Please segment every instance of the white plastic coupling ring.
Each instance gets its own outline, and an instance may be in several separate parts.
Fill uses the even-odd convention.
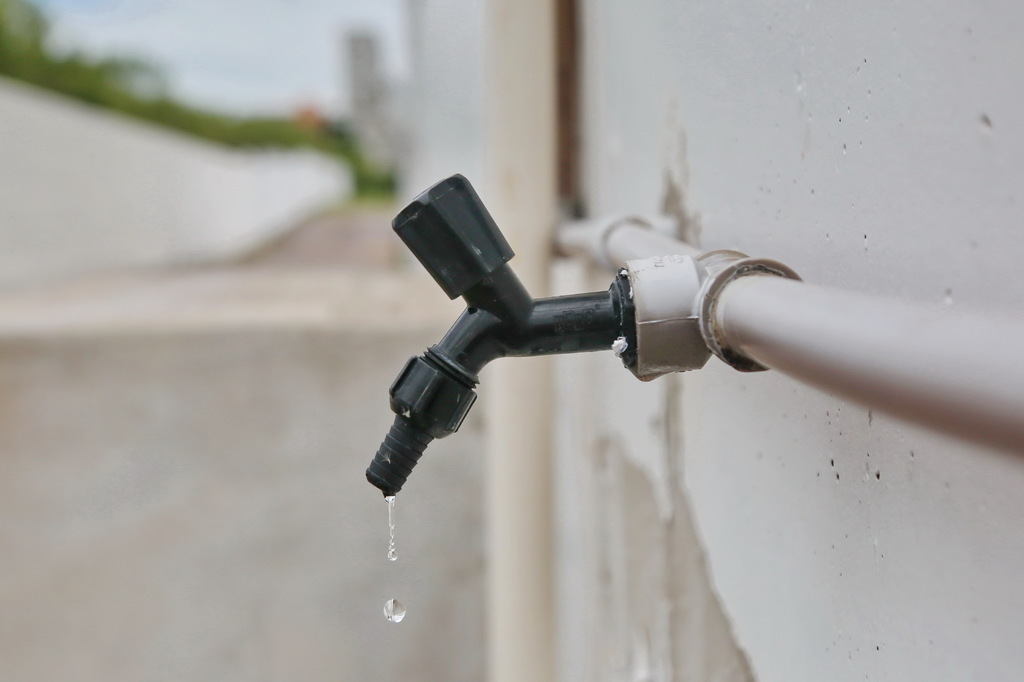
[[[724,336],[717,323],[717,308],[721,292],[729,283],[742,277],[758,275],[777,276],[802,282],[801,277],[790,267],[775,260],[759,258],[743,258],[732,262],[710,275],[704,283],[700,292],[699,321],[700,332],[709,350],[725,362],[736,369],[745,372],[764,371],[768,368],[726,346],[722,340]]]

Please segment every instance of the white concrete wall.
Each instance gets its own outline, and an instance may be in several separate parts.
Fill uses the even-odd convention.
[[[562,614],[572,647],[566,666],[579,679],[707,680],[1018,680],[1024,672],[1024,462],[940,437],[803,386],[777,373],[739,374],[715,360],[698,373],[641,385],[606,357],[566,358],[563,428],[563,510],[564,574],[572,575],[574,613]],[[701,228],[704,248],[730,247],[785,261],[811,282],[966,309],[1022,309],[1024,287],[1019,265],[1024,241],[1024,128],[1017,124],[1024,99],[1024,11],[1014,2],[854,3],[725,2],[701,5],[673,0],[584,2],[583,9],[586,202],[590,215],[668,211]],[[704,592],[693,576],[706,569],[718,598]],[[697,536],[685,534],[692,513]],[[729,630],[743,653],[728,647]],[[585,283],[578,273],[567,287]]]
[[[243,152],[205,143],[7,80],[0,80],[0,281],[2,287],[25,286],[97,269],[157,265],[230,256],[256,245],[316,209],[349,196],[353,184],[348,170],[327,157],[311,152]]]

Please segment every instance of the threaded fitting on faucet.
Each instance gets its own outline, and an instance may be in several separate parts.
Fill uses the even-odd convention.
[[[415,426],[405,417],[400,415],[395,418],[394,422],[366,472],[367,480],[382,491],[385,496],[392,496],[399,492],[427,446],[434,439]]]

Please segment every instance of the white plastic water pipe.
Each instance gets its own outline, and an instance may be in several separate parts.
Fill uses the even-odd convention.
[[[562,253],[569,255],[586,255],[605,267],[617,269],[629,260],[669,255],[681,255],[698,256],[701,250],[671,236],[668,232],[672,225],[667,218],[651,218],[643,216],[624,216],[619,218],[588,221],[576,221],[562,226],[558,233],[558,245]]]
[[[725,344],[749,358],[807,383],[905,419],[976,442],[1024,454],[1024,321],[1007,317],[973,315],[898,302],[779,278],[754,276],[736,280],[722,290],[715,318]]]
[[[715,339],[725,350],[824,390],[921,425],[984,445],[1024,454],[1024,320],[1010,316],[971,314],[817,286],[781,277],[754,274],[727,281],[708,301],[697,302],[708,318],[701,323],[714,331]],[[600,263],[616,267],[630,260],[668,254],[695,255],[695,248],[654,230],[648,220],[634,219],[567,227],[558,240],[565,253],[586,253]],[[692,296],[692,285],[680,283],[681,296]]]

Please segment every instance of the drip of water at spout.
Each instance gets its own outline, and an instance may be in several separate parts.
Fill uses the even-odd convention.
[[[395,529],[394,514],[395,496],[385,496],[388,507],[389,539],[389,546],[387,555],[388,561],[397,561],[397,555],[395,541]]]
[[[395,527],[394,514],[395,496],[385,496],[388,508],[389,540],[389,546],[387,556],[388,560],[393,562],[397,560],[397,554],[395,544]],[[402,621],[406,614],[406,609],[400,601],[392,598],[386,601],[384,608],[384,614],[387,620],[391,622],[397,623]]]

